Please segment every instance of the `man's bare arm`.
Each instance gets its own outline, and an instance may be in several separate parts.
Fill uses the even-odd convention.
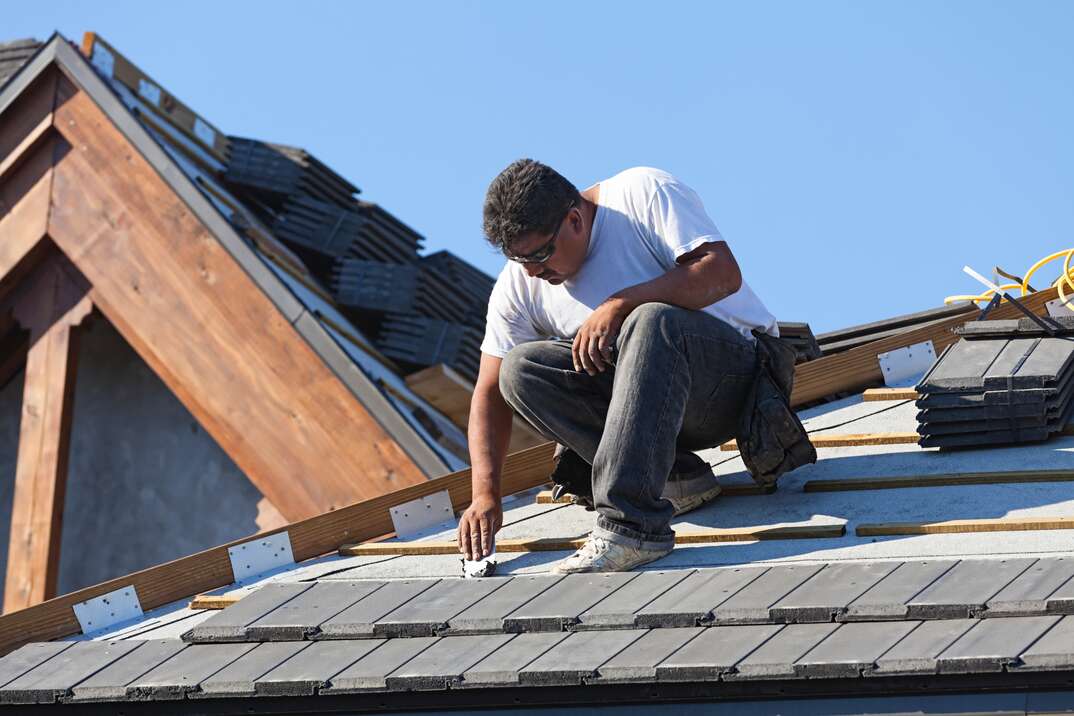
[[[584,370],[593,376],[610,366],[611,348],[625,318],[636,308],[644,303],[659,302],[694,310],[701,309],[738,291],[741,285],[741,275],[738,265],[726,242],[708,242],[680,257],[675,267],[652,280],[622,289],[605,300],[586,321],[575,336],[572,349],[576,370]]]
[[[513,412],[499,391],[499,373],[502,359],[482,353],[477,381],[472,398],[468,424],[468,438],[472,477],[472,502],[460,519],[458,533],[460,551],[469,559],[482,559],[492,552],[493,537],[502,525],[502,499],[500,479],[510,440]]]

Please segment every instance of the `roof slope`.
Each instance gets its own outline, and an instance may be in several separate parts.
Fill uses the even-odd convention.
[[[194,610],[175,604],[66,648],[34,645],[0,660],[0,701],[61,700],[69,707],[99,699],[108,702],[183,697],[226,710],[289,703],[312,710],[381,704],[462,708],[523,700],[529,704],[635,702],[690,697],[718,700],[781,696],[904,694],[986,688],[1022,691],[1062,685],[1073,670],[1074,556],[1067,531],[1035,528],[1074,518],[1067,482],[1074,479],[1074,436],[1029,446],[945,452],[904,443],[822,448],[818,463],[786,475],[775,494],[745,494],[748,478],[736,453],[704,451],[729,495],[675,521],[678,536],[743,526],[844,525],[844,536],[680,545],[670,555],[634,573],[552,576],[547,569],[567,552],[527,551],[497,554],[500,577],[461,580],[458,554],[434,554],[453,531],[434,529],[412,536],[407,555],[376,554],[391,543],[370,544],[370,556],[340,556],[299,564],[229,593],[242,599],[222,611]],[[816,436],[898,435],[914,430],[917,408],[912,400],[867,401],[856,396],[801,412],[806,428]],[[531,492],[510,499],[499,541],[583,536],[595,517],[578,505],[535,503]],[[865,528],[877,524],[930,524],[953,519],[1014,521],[981,531],[872,537]],[[885,477],[902,481],[881,490]]]

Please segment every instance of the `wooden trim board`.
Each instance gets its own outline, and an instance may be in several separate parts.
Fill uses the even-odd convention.
[[[953,520],[937,522],[872,523],[859,525],[856,530],[857,536],[887,536],[995,532],[1074,529],[1074,517],[1045,517],[978,519]]]
[[[1074,469],[1069,470],[1043,470],[924,475],[905,475],[819,480],[810,480],[803,484],[803,492],[828,492],[948,486],[995,484],[1008,484],[1074,481]]]
[[[785,539],[837,538],[845,535],[845,525],[829,525],[762,526],[676,532],[675,545],[739,542]],[[459,554],[458,544],[454,541],[430,542],[388,542],[346,545],[339,549],[340,556],[437,555]],[[585,537],[573,538],[505,539],[496,541],[496,551],[504,553],[575,550],[584,545]]]
[[[843,434],[821,435],[816,434],[809,436],[814,448],[871,446],[905,444],[916,444],[922,436],[915,432],[902,433]],[[720,446],[720,451],[737,451],[737,441],[732,440]]]
[[[915,400],[921,396],[916,389],[912,388],[869,388],[862,393],[863,402],[907,400]]]
[[[144,611],[235,583],[227,548],[249,542],[249,537],[82,589],[0,617],[0,656],[32,641],[46,641],[81,633],[72,606],[123,587],[133,586]],[[266,536],[282,532],[288,533],[296,563],[332,552],[344,545],[379,538],[394,531],[389,509],[447,489],[455,511],[464,509],[471,501],[471,472],[466,469],[290,524],[286,527],[259,535]],[[502,476],[502,495],[508,495],[546,483],[552,466],[553,445],[549,443],[508,456]]]

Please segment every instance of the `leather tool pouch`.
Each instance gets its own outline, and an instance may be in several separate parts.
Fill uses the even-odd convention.
[[[751,392],[742,415],[737,441],[742,459],[754,480],[760,485],[774,485],[781,475],[802,465],[816,463],[817,455],[801,422],[791,407],[790,400],[794,378],[795,351],[788,345],[779,339],[754,329],[753,334],[756,338],[757,367]]]

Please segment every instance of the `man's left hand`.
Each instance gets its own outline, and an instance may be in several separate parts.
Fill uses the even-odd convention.
[[[578,330],[572,345],[572,354],[575,371],[585,370],[589,375],[595,375],[614,365],[614,353],[616,349],[616,340],[623,322],[631,310],[623,299],[610,298],[598,306]]]

